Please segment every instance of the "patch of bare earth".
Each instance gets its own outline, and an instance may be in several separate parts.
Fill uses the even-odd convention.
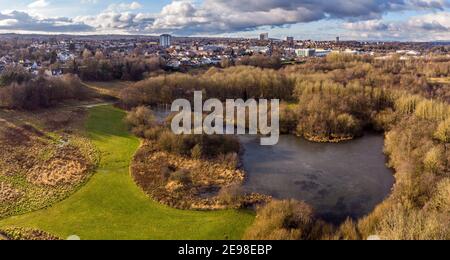
[[[268,200],[268,197],[256,194],[242,195],[239,204],[231,204],[221,198],[221,191],[229,187],[236,186],[240,186],[244,180],[245,174],[242,170],[237,169],[226,162],[206,160],[200,160],[184,157],[161,151],[155,148],[157,146],[146,140],[135,156],[131,168],[132,175],[136,183],[153,199],[163,204],[176,208],[183,209],[206,210],[215,210],[228,208],[259,203]]]

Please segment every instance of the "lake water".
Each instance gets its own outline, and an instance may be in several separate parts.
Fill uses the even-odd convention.
[[[239,136],[245,150],[243,157],[243,161],[247,176],[244,189],[249,192],[256,192],[270,195],[278,199],[293,199],[302,200],[314,207],[317,215],[323,219],[333,223],[343,222],[348,217],[359,218],[368,214],[389,195],[394,182],[393,171],[386,167],[386,158],[383,152],[383,135],[367,134],[362,138],[343,143],[333,144],[312,143],[294,136],[281,136],[279,144],[275,146],[260,146],[260,137]]]
[[[313,143],[294,136],[280,136],[280,142],[275,146],[260,146],[260,136],[238,136],[244,148],[243,161],[247,176],[244,186],[245,191],[266,194],[278,199],[291,199],[302,200],[314,207],[317,215],[323,219],[336,224],[342,222],[348,217],[356,219],[364,216],[369,213],[390,194],[394,181],[393,171],[386,167],[386,157],[383,153],[384,139],[382,135],[368,133],[363,137],[352,141],[334,144]],[[167,110],[161,109],[153,112],[160,123],[171,113]]]

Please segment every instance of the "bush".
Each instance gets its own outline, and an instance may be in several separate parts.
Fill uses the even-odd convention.
[[[450,233],[448,215],[438,213],[434,211],[411,210],[407,210],[398,205],[390,208],[380,220],[377,227],[376,234],[380,236],[382,239],[389,240],[445,240],[450,238]]]
[[[285,134],[289,134],[294,133],[299,122],[298,121],[298,116],[296,112],[293,110],[296,108],[290,108],[289,105],[282,103],[280,109],[280,133]]]
[[[289,240],[310,239],[310,232],[314,224],[313,215],[313,211],[311,207],[303,202],[299,202],[292,200],[288,200],[286,201],[273,201],[258,210],[256,219],[254,223],[246,232],[243,239],[256,240]]]
[[[234,169],[238,168],[239,164],[239,157],[237,153],[230,153],[226,154],[219,154],[216,159],[216,161],[220,162],[223,165],[230,169]]]
[[[151,132],[147,132],[151,129],[157,125],[155,117],[152,111],[148,107],[142,106],[138,106],[140,107],[135,108],[130,112],[127,115],[126,119],[125,119],[127,123],[130,127],[133,133],[134,134],[140,137],[153,136]]]
[[[160,131],[160,134],[156,140],[160,149],[172,153],[184,156],[190,156],[196,159],[203,158],[214,159],[223,154],[238,153],[240,149],[239,142],[234,137],[218,135],[176,135],[169,130]]]
[[[435,138],[444,143],[450,143],[450,118],[448,118],[440,123],[435,134],[434,133]]]
[[[443,148],[439,146],[432,147],[426,154],[424,159],[424,163],[425,169],[434,173],[438,173],[443,170],[444,166],[445,167],[444,163],[445,161]]]
[[[450,215],[450,178],[446,178],[440,182],[437,186],[437,190],[434,196],[431,201],[431,208],[440,212],[442,212],[448,216]]]
[[[353,220],[349,219],[348,219],[342,224],[341,224],[336,234],[336,239],[341,240],[360,240],[361,238],[356,225]]]
[[[201,146],[198,144],[196,145],[195,145],[191,152],[192,158],[197,159],[201,159],[203,155],[203,151]]]
[[[27,71],[24,67],[19,65],[14,65],[16,66],[7,66],[0,75],[0,86],[6,86],[10,85],[14,83],[21,84],[30,81],[32,78],[32,74]]]
[[[223,187],[220,191],[218,195],[218,199],[221,203],[231,207],[240,207],[241,205],[243,195],[242,186],[238,184],[234,184],[229,186]]]
[[[184,185],[184,186],[188,185],[192,183],[192,179],[191,174],[188,170],[179,170],[172,173],[171,174],[169,180],[172,181],[177,182]]]
[[[397,117],[397,114],[390,108],[387,109],[382,111],[381,111],[374,116],[373,123],[374,130],[379,131],[387,131],[391,130],[392,127],[396,121]]]

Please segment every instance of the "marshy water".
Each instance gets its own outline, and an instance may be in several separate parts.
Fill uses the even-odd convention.
[[[356,219],[364,216],[369,213],[390,194],[394,181],[393,171],[386,166],[386,157],[383,152],[384,139],[382,135],[367,133],[364,137],[341,143],[313,143],[294,136],[281,136],[278,144],[274,146],[260,146],[260,136],[238,136],[245,151],[242,157],[246,176],[244,187],[245,192],[255,192],[270,195],[277,199],[291,199],[302,200],[313,206],[317,215],[324,220],[337,224],[349,217]],[[156,117],[160,123],[171,113],[167,109],[154,110]]]
[[[302,200],[313,206],[318,216],[330,222],[337,223],[344,221],[347,217],[356,218],[362,217],[369,213],[389,195],[394,182],[393,172],[386,165],[386,158],[383,152],[383,135],[367,134],[362,138],[343,143],[333,144],[312,143],[294,136],[281,136],[280,141],[277,146],[260,146],[258,137],[244,136],[239,137],[245,150],[243,157],[243,161],[247,176],[244,188],[247,192],[256,192],[273,196],[278,199],[293,199]]]

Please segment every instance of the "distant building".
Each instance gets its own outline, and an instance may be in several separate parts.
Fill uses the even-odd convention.
[[[340,43],[340,37],[338,37],[340,36],[336,37],[336,43]]]
[[[398,54],[405,54],[411,56],[419,56],[421,53],[417,51],[411,50],[399,50],[395,52]]]
[[[61,69],[49,69],[45,70],[44,74],[50,77],[59,77],[63,75],[63,70]]]
[[[360,54],[360,52],[356,50],[348,49],[347,48],[344,52],[345,54],[356,55]]]
[[[294,37],[286,37],[286,41],[289,45],[293,45],[294,43]]]
[[[310,57],[315,56],[315,54],[316,50],[314,49],[298,49],[295,51],[297,56],[300,57]]]
[[[263,33],[261,34],[260,35],[260,40],[263,41],[268,41],[269,39],[269,33]]]
[[[171,45],[172,40],[172,36],[168,34],[164,34],[160,36],[160,46],[166,48],[170,47]]]
[[[270,47],[266,46],[252,46],[248,48],[246,52],[249,53],[256,53],[265,54],[269,54],[271,50]]]
[[[325,57],[329,55],[332,51],[331,50],[323,49],[316,49],[315,52],[314,56],[319,57]]]

